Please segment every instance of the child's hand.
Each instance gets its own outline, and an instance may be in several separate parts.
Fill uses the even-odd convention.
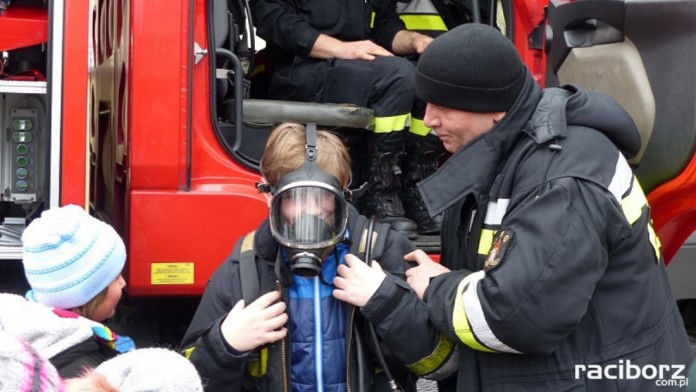
[[[338,275],[333,282],[336,288],[333,292],[333,296],[338,299],[360,307],[364,306],[379,288],[386,276],[381,267],[376,261],[372,261],[371,267],[353,255],[347,254],[345,257],[345,264],[339,265],[337,270]]]
[[[263,295],[246,307],[243,300],[238,301],[221,324],[221,332],[227,343],[237,351],[246,352],[268,343],[272,343],[285,337],[287,333],[286,323],[288,319],[285,302],[279,301],[281,295],[277,290]]]

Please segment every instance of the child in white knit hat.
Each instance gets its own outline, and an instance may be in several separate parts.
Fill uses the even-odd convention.
[[[31,289],[27,294],[26,298],[50,309],[51,315],[37,315],[36,320],[43,320],[42,324],[33,328],[48,334],[60,334],[54,340],[74,343],[60,353],[51,352],[47,355],[63,377],[71,377],[80,373],[85,365],[93,367],[111,357],[134,348],[132,340],[124,336],[119,337],[101,323],[113,315],[126,283],[121,275],[126,257],[125,245],[117,232],[109,225],[91,216],[81,207],[73,205],[46,210],[26,228],[22,236],[23,248],[23,263],[26,277]],[[27,314],[25,319],[32,319]]]

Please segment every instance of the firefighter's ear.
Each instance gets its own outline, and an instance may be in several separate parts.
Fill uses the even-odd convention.
[[[496,124],[502,120],[502,119],[506,114],[506,112],[496,112],[492,114],[493,116],[493,123]]]

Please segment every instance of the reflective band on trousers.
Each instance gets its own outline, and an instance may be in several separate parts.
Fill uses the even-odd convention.
[[[386,133],[403,130],[409,117],[409,114],[402,114],[404,115],[399,115],[387,117],[375,117],[374,133]]]

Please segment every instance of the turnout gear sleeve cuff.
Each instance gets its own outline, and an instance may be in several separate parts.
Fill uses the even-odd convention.
[[[304,57],[309,58],[312,50],[317,40],[320,35],[319,31],[307,25],[300,28],[298,30],[295,37],[295,41],[293,44],[297,53]]]
[[[249,353],[240,352],[230,346],[225,340],[221,331],[221,325],[223,318],[221,318],[212,325],[208,332],[201,337],[204,345],[206,346],[217,363],[219,367],[224,368],[236,363],[240,360],[244,359],[249,356]]]
[[[375,323],[381,322],[395,310],[399,308],[397,305],[410,289],[406,282],[392,275],[388,274],[376,292],[360,310],[366,318]]]

